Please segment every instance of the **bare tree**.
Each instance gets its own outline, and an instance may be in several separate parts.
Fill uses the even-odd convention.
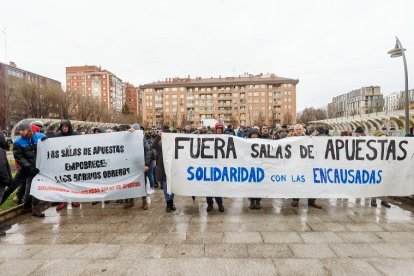
[[[298,123],[309,124],[309,122],[314,121],[327,119],[327,113],[324,109],[318,108],[308,107],[310,108],[305,108],[302,112],[297,115],[297,121]]]
[[[293,124],[293,117],[291,113],[289,112],[285,112],[284,114],[283,112],[282,120],[283,124],[285,124],[289,125]]]

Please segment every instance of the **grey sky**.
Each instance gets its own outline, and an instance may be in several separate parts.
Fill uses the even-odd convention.
[[[410,88],[414,88],[414,15],[414,0],[355,0],[251,1],[221,0],[199,1],[195,0],[107,1],[76,0],[66,1],[46,0],[28,1],[15,0],[11,1],[1,0],[0,5],[0,28],[7,27],[7,57],[20,67],[65,82],[65,67],[73,65],[99,65],[113,72],[123,80],[137,85],[176,76],[229,76],[246,72],[254,74],[271,72],[279,76],[299,79],[297,90],[298,111],[307,106],[324,106],[335,96],[365,86],[380,85],[384,94],[402,90],[404,86],[402,58],[392,59],[385,53],[394,46],[396,34],[407,49]],[[1,33],[0,59],[4,62],[4,37]]]

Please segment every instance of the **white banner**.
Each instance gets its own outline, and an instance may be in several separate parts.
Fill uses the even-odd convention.
[[[293,137],[280,140],[248,139],[225,135],[193,135],[164,133],[162,137],[163,154],[169,192],[181,195],[194,196],[253,197],[268,198],[337,198],[360,197],[395,196],[414,195],[414,138],[386,137]]]
[[[39,143],[37,147],[36,167],[41,171],[33,180],[30,193],[37,198],[45,201],[66,202],[84,202],[132,198],[146,195],[144,165],[143,131],[134,131],[133,133],[125,132],[71,136],[67,137],[51,138]]]

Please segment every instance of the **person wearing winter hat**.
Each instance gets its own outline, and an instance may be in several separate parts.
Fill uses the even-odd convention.
[[[260,204],[261,198],[249,198],[250,202],[249,209],[261,209]],[[262,137],[258,129],[254,128],[247,134],[247,138],[255,139],[256,138],[260,138]],[[265,137],[264,139],[266,139]]]
[[[219,122],[215,124],[215,134],[224,134],[224,125],[220,122]],[[223,198],[221,197],[214,197],[217,204],[220,212],[224,212],[225,211],[223,203]],[[206,197],[207,203],[207,212],[209,212],[213,210],[213,206],[214,202],[213,201],[213,197]]]
[[[377,130],[374,132],[374,136],[377,137],[387,137],[386,133],[385,135],[381,130]],[[381,198],[381,206],[382,206],[386,208],[391,208],[391,206],[386,200],[382,200]],[[377,207],[377,199],[376,197],[372,197],[371,200],[371,206],[373,207]]]
[[[366,135],[363,128],[360,126],[359,126],[355,129],[354,133],[355,131],[355,136],[357,137],[366,136]]]
[[[169,213],[176,210],[176,208],[174,204],[174,195],[173,193],[169,194],[167,191],[168,184],[167,181],[165,170],[163,157],[161,136],[165,133],[171,133],[171,131],[168,125],[164,125],[162,129],[161,135],[157,136],[152,145],[152,148],[156,150],[157,154],[156,159],[156,165],[157,163],[155,175],[156,175],[156,180],[162,184],[165,202],[166,202],[166,212]]]
[[[149,170],[150,163],[151,161],[151,157],[150,148],[148,143],[146,139],[143,139],[144,155],[144,171],[146,174]],[[135,206],[134,200],[135,199],[131,198],[130,199],[126,199],[126,202],[123,208],[128,209],[134,206]],[[148,210],[148,205],[147,196],[142,196],[142,207],[144,210]],[[133,124],[129,130],[130,132],[134,132],[136,130],[141,130],[140,124],[136,123],[134,124]]]
[[[32,215],[36,217],[45,217],[44,213],[41,212],[40,207],[40,201],[36,198],[30,194],[31,183],[34,176],[38,174],[39,170],[36,168],[36,164],[37,146],[39,140],[46,138],[46,136],[42,133],[35,133],[32,129],[29,123],[24,123],[18,126],[18,130],[21,136],[14,142],[13,149],[13,154],[16,161],[20,167],[25,177],[26,175],[26,186],[24,200],[24,209],[27,211],[31,209]]]
[[[55,135],[54,137],[49,137],[52,138],[64,137],[80,135],[79,133],[73,130],[73,127],[71,121],[67,119],[62,119],[60,124],[59,129],[60,132]],[[56,211],[59,211],[67,207],[67,202],[60,202],[56,207]],[[75,207],[80,207],[80,203],[78,202],[72,202],[72,206]]]

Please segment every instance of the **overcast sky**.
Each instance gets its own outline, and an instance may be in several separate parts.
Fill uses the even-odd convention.
[[[270,72],[282,77],[299,79],[297,90],[298,111],[308,106],[323,107],[335,96],[364,86],[379,85],[384,95],[404,89],[403,58],[391,59],[386,52],[395,46],[395,36],[399,37],[406,51],[410,82],[410,88],[414,88],[414,0],[319,0],[287,1],[204,0],[155,0],[141,1],[75,0],[67,1],[45,0],[10,1],[2,0],[0,4],[0,29],[6,27],[7,49],[7,61],[13,61],[21,68],[59,80],[65,86],[65,67],[79,65],[99,65],[115,74],[123,80],[137,85],[172,77],[200,76],[204,77],[231,76],[248,72],[254,74]],[[4,36],[1,32],[0,60],[4,63]]]

